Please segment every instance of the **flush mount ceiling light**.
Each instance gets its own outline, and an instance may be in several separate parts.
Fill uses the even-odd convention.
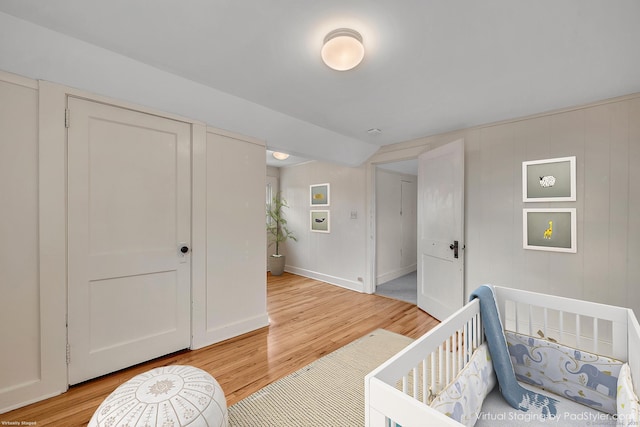
[[[325,64],[334,70],[343,71],[349,70],[357,66],[362,60],[364,56],[364,47],[362,41],[362,36],[356,31],[351,29],[341,28],[330,32],[325,38],[321,53],[322,58]]]
[[[285,153],[279,152],[273,152],[273,157],[279,160],[286,160],[289,156],[290,155]]]

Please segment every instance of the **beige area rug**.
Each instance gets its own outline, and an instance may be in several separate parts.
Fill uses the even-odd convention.
[[[384,330],[378,329],[264,388],[235,404],[229,407],[229,427],[285,426],[292,427],[356,426],[360,427],[364,425],[364,377],[371,371],[413,341],[411,338]]]

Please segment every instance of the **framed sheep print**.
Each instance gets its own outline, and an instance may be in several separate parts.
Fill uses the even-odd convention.
[[[530,161],[526,161],[522,163],[523,191],[523,202],[576,201],[576,156],[550,159]]]
[[[310,206],[329,206],[330,202],[330,185],[331,184],[327,183],[322,184],[310,185]]]
[[[310,228],[312,232],[330,233],[330,211],[326,210],[310,210]]]
[[[577,249],[576,226],[576,208],[550,208],[546,209],[523,209],[523,249],[576,253]]]

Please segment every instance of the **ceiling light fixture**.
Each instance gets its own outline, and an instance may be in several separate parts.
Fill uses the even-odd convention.
[[[279,160],[286,160],[289,156],[290,155],[285,153],[279,152],[273,152],[273,157]]]
[[[357,31],[345,28],[341,28],[330,32],[325,38],[321,52],[322,59],[326,65],[335,70],[342,71],[346,71],[354,68],[361,62],[364,56],[364,49],[362,37]]]

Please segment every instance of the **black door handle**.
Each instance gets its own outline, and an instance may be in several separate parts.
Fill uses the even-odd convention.
[[[458,258],[459,243],[456,239],[453,243],[454,244],[450,244],[449,248],[454,251],[454,258]]]
[[[185,254],[189,251],[189,247],[185,245],[180,248],[180,252],[184,254]]]

